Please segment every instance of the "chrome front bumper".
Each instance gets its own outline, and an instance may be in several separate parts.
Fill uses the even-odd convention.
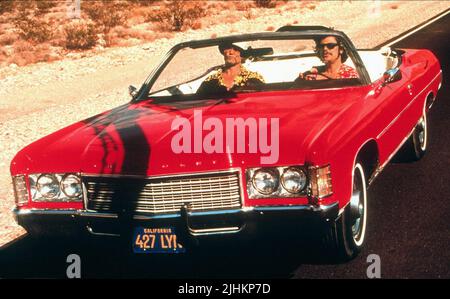
[[[114,236],[118,237],[131,233],[133,227],[137,226],[156,227],[176,227],[177,232],[190,239],[199,239],[225,235],[242,236],[256,235],[268,232],[284,232],[288,229],[296,233],[322,227],[337,219],[339,211],[338,203],[318,207],[310,205],[242,208],[231,210],[196,212],[190,212],[183,206],[179,213],[160,215],[137,214],[131,215],[94,212],[82,210],[60,210],[14,209],[15,220],[32,235],[63,235],[70,236],[74,234],[82,234],[102,236]]]

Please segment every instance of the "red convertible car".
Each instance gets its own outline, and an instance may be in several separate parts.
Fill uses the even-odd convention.
[[[285,26],[274,32],[247,34],[181,43],[172,48],[162,62],[150,75],[139,90],[130,86],[131,101],[119,107],[71,125],[30,144],[17,154],[11,164],[16,206],[14,211],[17,221],[32,235],[80,234],[126,238],[135,253],[180,253],[203,244],[202,240],[232,237],[246,239],[260,235],[288,238],[306,233],[315,233],[338,258],[349,259],[357,255],[367,239],[367,225],[376,225],[368,210],[368,196],[366,190],[400,148],[405,158],[419,160],[427,150],[427,113],[435,99],[442,80],[441,67],[435,56],[429,50],[395,49],[357,50],[344,33],[324,27]]]

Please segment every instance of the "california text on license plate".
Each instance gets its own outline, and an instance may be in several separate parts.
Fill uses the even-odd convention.
[[[136,227],[134,230],[132,242],[133,248],[134,253],[184,253],[185,249],[182,245],[178,243],[177,236],[175,232],[175,228],[171,227],[163,228],[152,228]]]

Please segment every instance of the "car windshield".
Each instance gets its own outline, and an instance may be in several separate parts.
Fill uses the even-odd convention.
[[[241,93],[248,92],[291,89],[317,89],[361,84],[360,80],[356,78],[349,79],[341,78],[320,78],[325,80],[317,80],[313,78],[309,80],[299,80],[299,74],[313,70],[317,70],[319,74],[327,68],[316,50],[316,40],[321,40],[313,37],[290,39],[270,39],[228,41],[224,44],[223,40],[208,43],[203,46],[193,46],[188,43],[173,54],[159,71],[149,80],[148,89],[150,97],[165,97],[221,94],[225,92]],[[230,64],[225,55],[226,47],[236,50],[241,58],[239,65],[241,72],[233,79],[222,75]],[[352,69],[356,70],[354,62],[349,55],[344,64]]]

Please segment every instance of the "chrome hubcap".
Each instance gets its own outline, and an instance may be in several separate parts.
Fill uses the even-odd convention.
[[[364,215],[364,205],[361,192],[357,190],[356,189],[353,193],[351,201],[351,216],[353,221],[352,230],[353,236],[355,240],[359,238],[361,233],[362,227],[362,219]]]
[[[357,246],[361,246],[363,244],[365,236],[366,216],[366,201],[365,180],[363,171],[361,166],[359,165],[355,169],[354,177],[353,190],[352,195],[350,201],[350,222],[353,240]]]
[[[426,144],[426,124],[425,119],[426,118],[422,117],[418,124],[417,128],[418,130],[418,136],[420,148],[423,150],[425,150]]]

